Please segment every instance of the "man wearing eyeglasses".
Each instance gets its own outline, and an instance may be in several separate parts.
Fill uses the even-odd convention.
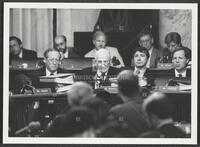
[[[49,49],[47,49],[44,53],[44,65],[39,71],[38,69],[36,76],[34,73],[31,77],[33,82],[33,85],[37,88],[51,88],[51,89],[54,93],[55,89],[55,84],[53,83],[41,83],[39,80],[40,76],[48,76],[55,75],[59,73],[66,73],[67,71],[61,68],[59,68],[59,66],[61,62],[61,57],[60,53],[57,49],[51,48]]]
[[[47,49],[44,53],[44,61],[46,69],[45,70],[46,76],[53,75],[57,74],[58,72],[62,72],[63,70],[59,68],[59,65],[61,61],[61,56],[58,50],[54,49]]]
[[[147,68],[155,68],[157,65],[157,63],[161,55],[161,52],[153,46],[154,40],[154,39],[150,31],[148,30],[144,30],[146,31],[143,31],[140,33],[138,38],[139,38],[138,42],[141,47],[145,47],[148,50],[149,54],[150,55],[146,65]],[[133,66],[134,65],[133,61],[135,60],[132,59],[131,65]]]
[[[67,71],[58,67],[61,61],[61,56],[60,52],[56,49],[52,48],[48,49],[44,52],[44,64],[43,68],[40,69],[36,75],[34,73],[32,77],[33,85],[37,88],[50,88],[52,92],[56,92],[56,88],[62,86],[55,83],[48,83],[40,82],[40,76],[50,76],[55,75],[59,73],[66,73]],[[33,108],[34,109],[32,118],[31,119],[31,120],[36,121],[40,121],[41,125],[42,124],[41,128],[47,127],[46,126],[50,119],[52,119],[61,109],[65,107],[66,103],[64,103],[57,105],[56,103],[54,106],[54,101],[41,101],[39,102],[35,102]]]
[[[87,82],[92,85],[96,89],[101,87],[102,86],[111,86],[109,79],[110,78],[117,76],[117,75],[120,71],[120,69],[116,68],[111,66],[111,57],[110,53],[107,49],[101,48],[96,52],[94,63],[93,67],[86,68],[81,71],[79,77],[80,75],[79,80],[82,80]]]

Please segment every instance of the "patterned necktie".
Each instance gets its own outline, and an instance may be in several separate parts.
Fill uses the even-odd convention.
[[[140,70],[136,70],[136,75],[139,75],[140,74]]]

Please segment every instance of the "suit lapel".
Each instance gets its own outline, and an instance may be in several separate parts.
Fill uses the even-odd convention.
[[[155,63],[156,53],[155,49],[153,47],[152,52],[150,58],[150,67],[154,67]]]

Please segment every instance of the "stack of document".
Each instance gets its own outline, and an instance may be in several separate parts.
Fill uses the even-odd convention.
[[[71,87],[71,85],[65,85],[63,86],[62,86],[56,89],[56,92],[60,93],[58,92],[64,92],[68,91]]]
[[[75,74],[71,73],[62,73],[64,74],[59,74],[47,76],[41,76],[40,78],[40,82],[54,83],[63,84],[73,84],[74,82],[73,75]]]
[[[179,90],[183,91],[187,90],[191,90],[191,85],[179,85]]]
[[[65,92],[69,90],[71,86],[74,82],[74,74],[72,73],[62,73],[64,74],[59,74],[47,76],[41,76],[40,78],[40,82],[53,83],[57,84],[56,89],[55,87],[57,93],[58,92]]]

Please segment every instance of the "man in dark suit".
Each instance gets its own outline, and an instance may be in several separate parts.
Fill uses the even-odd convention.
[[[138,76],[139,80],[139,85],[142,87],[149,87],[154,86],[154,79],[152,75],[150,73],[149,67],[148,69],[147,66],[146,66],[149,59],[149,53],[147,49],[143,47],[137,47],[133,56],[133,65],[135,65],[131,68],[134,70],[134,74]]]
[[[172,62],[174,66],[174,69],[173,69],[168,72],[172,72],[175,78],[176,77],[182,78],[191,77],[191,70],[187,68],[189,62],[191,58],[191,50],[185,47],[179,47],[173,51],[172,54]]]
[[[11,60],[14,59],[19,59],[32,60],[37,59],[37,53],[35,51],[29,50],[23,48],[22,41],[17,37],[13,36],[12,35],[9,39],[10,54],[10,58]]]
[[[140,46],[146,48],[148,50],[149,54],[149,58],[147,62],[146,67],[151,68],[155,68],[157,65],[157,63],[161,55],[161,51],[157,49],[153,46],[154,40],[152,35],[150,31],[146,30],[144,31],[142,31],[139,35],[139,41],[138,41]],[[131,65],[135,64],[133,63],[133,59],[132,57]]]
[[[61,59],[66,58],[77,58],[81,56],[77,54],[74,50],[75,49],[69,48],[67,48],[67,38],[63,35],[59,35],[54,38],[55,48],[58,49],[61,55]]]
[[[120,72],[118,76],[118,90],[120,98],[122,99],[124,103],[122,104],[117,105],[110,109],[110,117],[108,118],[112,118],[115,120],[119,123],[125,124],[128,125],[130,132],[131,130],[132,137],[136,137],[141,133],[146,132],[149,128],[147,119],[144,113],[143,112],[142,107],[143,101],[140,96],[139,91],[138,79],[137,75],[134,74],[132,70],[125,70],[121,72]]]
[[[46,83],[40,82],[40,76],[48,76],[55,75],[59,73],[66,73],[67,71],[58,67],[61,61],[61,57],[60,53],[57,49],[51,48],[49,49],[47,49],[44,53],[44,64],[42,68],[35,73],[32,73],[30,76],[32,80],[34,87],[39,88],[51,88],[52,92],[56,92],[56,88],[63,86],[56,83]],[[54,104],[54,101],[41,101],[39,102],[35,102],[33,106],[34,112],[33,110],[33,115],[30,119],[34,121],[40,121],[42,124],[42,128],[46,127],[50,119],[51,119],[64,108],[67,104],[67,101],[66,103],[58,104]]]
[[[144,100],[143,107],[143,108],[145,112],[148,116],[149,120],[151,123],[153,130],[148,132],[146,132],[140,135],[140,137],[151,138],[181,138],[186,137],[186,134],[179,128],[175,126],[174,127],[174,122],[171,115],[171,110],[169,101],[166,95],[161,93],[155,92],[157,93],[154,93]]]
[[[76,80],[81,80],[85,81],[89,83],[95,88],[99,88],[102,86],[111,86],[111,81],[110,83],[109,78],[112,78],[117,76],[117,74],[121,71],[117,68],[113,68],[115,67],[110,66],[111,62],[111,58],[110,53],[109,51],[103,48],[101,49],[99,49],[96,53],[95,60],[94,58],[94,63],[93,67],[86,68],[81,71],[78,76],[78,79]]]
[[[53,83],[41,83],[39,79],[40,76],[46,76],[55,75],[59,73],[67,73],[68,71],[58,67],[61,62],[61,57],[60,52],[56,49],[52,48],[48,48],[44,53],[43,67],[35,72],[30,74],[31,80],[32,78],[33,85],[37,88],[51,88],[54,93],[56,88],[57,84]]]

